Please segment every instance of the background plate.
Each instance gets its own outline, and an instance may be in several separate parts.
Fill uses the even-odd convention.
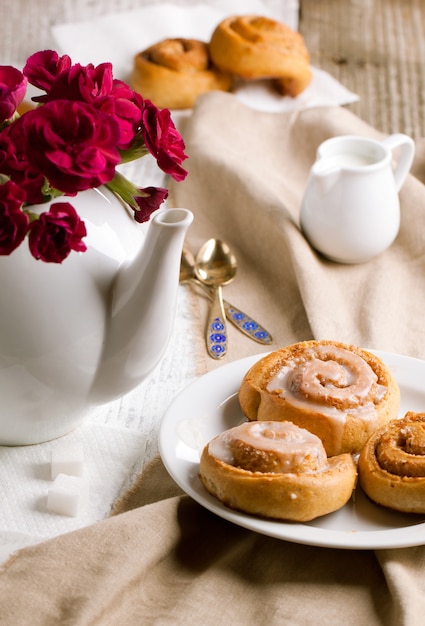
[[[108,61],[112,63],[115,77],[128,82],[131,77],[134,56],[149,46],[166,38],[193,38],[208,42],[217,24],[228,15],[253,14],[275,17],[295,30],[298,26],[298,1],[290,0],[281,3],[277,15],[258,0],[216,0],[213,7],[206,3],[181,7],[171,3],[161,3],[144,7],[131,11],[108,15],[88,21],[52,26],[52,34],[60,51],[71,56],[73,62],[98,64]],[[256,110],[271,112],[283,112],[319,106],[336,106],[358,101],[358,96],[347,89],[329,74],[317,68],[312,68],[313,76],[311,84],[296,98],[280,96],[267,80],[243,81],[233,90],[237,98],[246,105]],[[173,118],[187,115],[191,110],[173,111]]]

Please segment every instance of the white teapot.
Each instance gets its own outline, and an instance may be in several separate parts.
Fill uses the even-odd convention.
[[[26,246],[21,246],[9,256],[0,257],[0,282],[2,293],[0,303],[0,445],[15,445],[37,443],[63,435],[77,426],[93,406],[113,400],[136,387],[157,365],[167,346],[174,320],[180,261],[184,238],[194,216],[188,210],[179,208],[158,211],[147,226],[136,223],[130,210],[105,188],[85,191],[72,198],[73,205],[86,224],[88,250],[83,253],[72,253],[62,264],[44,263],[33,258]],[[54,202],[69,200],[61,197]]]
[[[381,253],[391,245],[398,233],[400,224],[400,207],[398,193],[411,167],[414,156],[414,141],[404,134],[394,134],[381,141],[359,136],[338,136],[324,141],[318,148],[316,161],[312,167],[301,206],[300,223],[302,231],[313,247],[331,260],[341,263],[362,263]],[[393,151],[400,147],[400,155],[394,171],[392,167]]]

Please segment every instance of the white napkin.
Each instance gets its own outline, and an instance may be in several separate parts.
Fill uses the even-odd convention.
[[[37,445],[10,447],[0,446],[0,564],[15,550],[91,524],[106,517],[117,497],[132,484],[135,477],[140,474],[145,464],[158,453],[157,430],[159,420],[174,397],[198,376],[196,368],[196,348],[193,344],[190,332],[193,324],[189,294],[182,288],[178,291],[176,318],[170,343],[162,360],[148,378],[134,390],[121,398],[98,408],[74,431],[58,439]],[[50,473],[51,451],[57,445],[78,441],[83,447],[85,475],[89,490],[89,500],[76,517],[68,517],[47,512],[47,493],[52,484]]]
[[[132,69],[134,56],[150,45],[165,38],[174,37],[195,38],[208,41],[216,25],[225,17],[232,14],[257,14],[269,16],[284,22],[294,30],[298,29],[298,2],[294,0],[282,0],[279,10],[272,11],[259,0],[216,0],[213,6],[204,4],[184,7],[166,3],[141,8],[135,11],[121,13],[78,23],[57,25],[52,28],[52,33],[60,52],[68,54],[74,62],[99,64],[107,61],[112,62],[115,77],[127,81]],[[242,83],[235,91],[237,97],[248,106],[261,111],[278,112],[308,108],[314,106],[337,106],[357,101],[359,97],[347,89],[325,72],[314,68],[313,82],[298,98],[283,97],[276,94],[270,89],[268,81],[256,81],[252,83]]]
[[[0,489],[0,559],[16,548],[49,538],[90,524],[108,515],[113,501],[123,488],[127,486],[133,474],[140,468],[145,444],[143,434],[136,431],[102,425],[88,421],[68,435],[52,441],[36,445],[12,447],[0,447],[1,480]],[[52,513],[47,510],[47,494],[52,485],[51,472],[51,456],[53,447],[76,441],[82,446],[84,455],[84,478],[87,482],[89,490],[89,501],[84,504],[76,517],[69,517]]]

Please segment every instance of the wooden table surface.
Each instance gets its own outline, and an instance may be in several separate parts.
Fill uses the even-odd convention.
[[[300,29],[311,53],[312,64],[327,71],[348,88],[360,95],[360,102],[349,106],[353,112],[384,133],[404,132],[415,138],[425,137],[425,0],[300,0]],[[91,18],[108,13],[129,10],[147,4],[156,4],[162,0],[103,0],[97,3],[90,0],[76,0],[72,2],[44,0],[1,0],[0,38],[3,61],[24,59],[41,46],[51,45],[50,28],[52,24]],[[266,5],[279,12],[283,0],[265,0]],[[177,4],[196,4],[200,0],[173,0]]]
[[[348,88],[360,95],[360,101],[348,107],[357,115],[374,127],[385,133],[403,132],[417,139],[425,135],[425,0],[301,0],[300,28],[311,54],[312,64],[328,72]]]

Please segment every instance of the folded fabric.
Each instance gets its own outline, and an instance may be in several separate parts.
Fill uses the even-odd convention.
[[[386,252],[367,263],[355,265],[341,265],[327,260],[315,252],[303,236],[299,227],[299,211],[310,168],[314,162],[318,145],[330,136],[352,134],[381,137],[376,131],[347,110],[339,107],[319,108],[286,114],[258,113],[243,106],[230,94],[213,93],[202,97],[183,131],[187,146],[189,175],[184,182],[173,187],[173,202],[179,206],[186,206],[194,212],[195,219],[188,234],[188,242],[194,251],[209,237],[220,237],[230,244],[239,260],[238,273],[233,283],[225,287],[225,297],[253,315],[269,329],[275,340],[275,347],[310,338],[339,340],[371,348],[425,358],[425,326],[422,320],[425,303],[425,258],[424,251],[425,229],[425,187],[411,175],[401,189],[401,227],[396,241]],[[229,328],[229,359],[238,358],[265,349],[237,338],[237,332]],[[414,166],[414,173],[425,172],[418,160]],[[217,366],[210,358],[208,368]]]
[[[178,490],[167,475],[160,461],[152,463],[126,503],[121,500],[120,514],[92,526],[23,550],[10,559],[0,576],[1,624],[37,625],[70,623],[74,626],[130,624],[229,624],[253,626],[258,624],[315,626],[320,621],[329,625],[352,624],[417,626],[425,610],[424,549],[386,550],[379,553],[318,548],[289,543],[264,536],[233,525],[205,510]]]

